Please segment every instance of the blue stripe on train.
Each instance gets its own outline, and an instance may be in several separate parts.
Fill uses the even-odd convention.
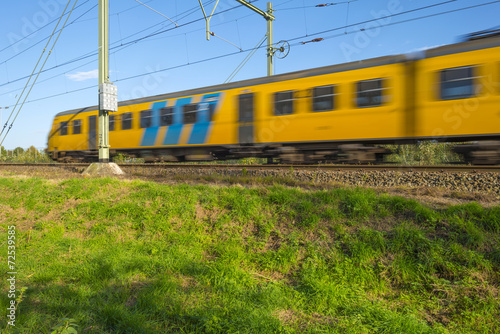
[[[211,122],[210,118],[210,110],[216,111],[219,101],[220,93],[204,95],[199,105],[197,115],[197,121],[194,125],[187,144],[202,144],[206,142]],[[192,98],[188,97],[177,100],[174,107],[173,124],[168,127],[162,145],[178,145],[183,128],[183,106],[191,103]],[[152,108],[152,126],[144,129],[143,135],[140,146],[154,146],[159,132],[160,124],[160,110],[167,105],[166,101],[153,103]]]
[[[154,146],[156,141],[157,136],[159,131],[160,109],[166,106],[167,102],[163,101],[164,102],[159,102],[153,103],[152,108],[152,127],[145,128],[143,136],[141,143],[141,146]]]
[[[205,95],[200,103],[198,108],[198,112],[197,123],[194,124],[190,137],[187,144],[201,144],[206,143],[209,129],[211,122],[210,111],[212,107],[215,112],[219,99],[220,93]]]
[[[166,134],[162,145],[178,145],[179,139],[184,125],[183,122],[183,106],[191,103],[192,97],[182,98],[177,100],[174,109],[173,125],[168,126]]]

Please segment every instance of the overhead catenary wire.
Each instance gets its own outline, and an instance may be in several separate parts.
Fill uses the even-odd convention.
[[[220,39],[237,48],[241,51],[243,51],[242,48],[231,42],[217,35],[213,32],[210,32],[210,35],[214,37],[216,37]]]
[[[55,19],[49,22],[48,23],[20,39],[13,44],[14,45],[28,38],[33,35],[42,30],[46,27],[51,25],[51,24],[59,19]],[[67,26],[71,25],[78,22],[79,23],[84,22],[90,20],[94,20],[98,18],[93,18],[85,20],[80,20],[80,18],[87,14],[99,5],[95,4],[92,7],[82,14],[69,24]],[[115,13],[109,15],[118,15],[120,14],[141,6],[142,5],[136,5]],[[20,54],[24,52],[39,44],[48,38],[47,36],[35,44],[24,50]],[[75,10],[79,8],[91,0],[86,0],[86,1],[78,5]],[[13,46],[9,45],[0,50],[0,53]],[[144,1],[144,3],[148,3],[154,0],[150,0],[148,1]],[[1,63],[5,62],[13,58],[13,57],[1,62]],[[18,56],[16,53],[16,57]]]
[[[42,60],[44,53],[45,55],[46,50],[49,45],[52,38],[56,32],[57,28],[59,25],[69,5],[71,0],[69,0],[64,9],[62,14],[59,19],[41,54],[39,58],[22,91],[8,118],[5,124],[0,132],[0,139],[11,118],[14,113],[16,108],[22,97],[31,80],[32,77],[36,71],[41,60]]]
[[[119,80],[115,80],[115,82],[121,82],[161,72],[167,71],[184,67],[201,63],[215,60],[239,54],[242,53],[238,51],[196,61],[175,66],[148,72],[123,78]],[[409,19],[401,21],[393,22],[382,25],[383,26],[390,26],[394,25],[441,15],[449,14],[455,12],[467,10],[483,6],[491,5],[496,3],[500,3],[500,0],[497,0],[489,2],[456,9]],[[28,103],[32,103],[60,96],[94,88],[96,87],[93,85],[66,92],[43,97],[25,102]],[[346,27],[342,26],[319,32],[310,34],[310,36],[322,34],[337,30],[343,29]],[[350,27],[379,20],[382,18],[364,21],[348,25]],[[302,39],[309,36],[300,36],[295,38],[287,39],[288,41]],[[326,39],[344,36],[344,34],[338,34],[332,36],[323,38]],[[303,44],[299,42],[295,44],[291,44],[291,46],[299,46]],[[347,33],[351,34],[359,32],[359,30],[355,30]],[[248,52],[254,50],[252,49],[243,50],[243,52]],[[408,12],[413,12],[419,9],[409,10]],[[265,48],[265,46],[261,46],[260,49]],[[421,8],[423,9],[429,7],[427,6]]]
[[[94,56],[98,55],[97,49],[96,51],[92,51],[71,60],[65,62],[53,67],[47,69],[42,72],[43,73],[65,65],[85,59]],[[28,76],[24,76],[13,80],[12,81],[8,81],[0,85],[0,87],[28,78]],[[181,13],[180,15],[184,14],[191,11],[191,12],[182,17],[181,19],[186,17],[192,14],[198,7],[194,7],[191,9]],[[88,13],[93,9],[97,7],[95,4],[94,6],[81,15],[69,24],[72,24],[80,18]],[[39,44],[48,38],[48,36],[40,41],[26,49],[19,53],[23,53],[28,50]],[[153,27],[153,26],[145,29],[131,35],[125,37],[125,39],[129,38],[139,33],[149,29]],[[115,49],[123,45],[123,43],[119,45],[111,48],[111,49]],[[2,63],[4,63],[15,57],[12,57],[7,60]],[[131,8],[139,7],[140,5],[135,6]],[[121,13],[128,10],[125,10],[118,13]],[[194,23],[193,21],[186,24]],[[111,45],[119,43],[115,42]],[[216,0],[211,0],[212,2]]]
[[[348,24],[349,12],[350,6],[350,2],[347,2],[346,18],[345,22],[345,26],[349,25]],[[345,31],[346,33],[346,30]]]
[[[130,46],[148,38],[176,29],[175,27],[163,30],[159,30],[155,32],[145,36],[136,39],[131,41],[110,47],[110,51],[118,48]],[[98,55],[98,51],[96,49],[95,51],[91,51],[83,55],[73,59],[47,69],[41,72],[43,73],[54,69],[60,67]],[[5,83],[0,84],[0,88],[1,87],[11,84],[24,79],[28,78],[28,76],[23,77],[17,78]],[[218,15],[240,7],[243,5],[237,5],[239,6],[232,7],[214,14],[214,15]],[[200,18],[188,22],[180,26],[190,25],[205,19],[204,18]],[[151,28],[151,26],[137,33],[125,37],[125,39],[129,38]],[[188,16],[193,13],[187,13],[184,17]],[[192,10],[193,9],[180,13],[183,14]],[[208,3],[214,2],[216,0],[212,0]],[[112,45],[117,43],[115,41]]]
[[[458,0],[449,0],[443,2],[422,7],[390,15],[390,17],[406,14],[417,11],[423,10],[442,5],[450,3],[457,1]],[[350,27],[365,23],[376,21],[389,17],[388,16],[384,16],[379,18],[360,22],[331,29],[316,33],[309,34],[309,36],[317,35],[322,33]],[[134,44],[145,39],[173,30],[174,28],[167,29],[157,32],[151,34],[137,39],[124,44],[124,46],[131,44]],[[493,1],[488,3],[475,5],[465,8],[466,9],[478,7],[483,5],[487,5],[499,2],[500,1]],[[214,14],[214,15],[221,14],[228,11],[243,6],[239,5]],[[183,25],[191,24],[202,20],[205,18],[201,18],[189,22]],[[308,36],[302,36],[294,39],[300,39]],[[458,11],[462,9],[458,9],[453,11]],[[440,13],[435,14],[440,16]],[[290,0],[286,2],[290,2]]]
[[[165,37],[151,38],[148,40],[157,40],[166,38],[170,38],[183,35],[186,34],[190,34],[195,32],[202,31],[206,30],[206,28],[200,28],[198,29],[194,29],[190,31],[166,36]],[[254,15],[255,14],[248,14],[250,15],[245,15],[238,18],[230,21],[226,21],[216,24],[212,25],[215,26],[225,25],[234,21],[236,22],[237,26],[238,35],[240,43],[241,46],[242,42],[241,44],[241,38],[237,21]],[[227,10],[226,11],[237,8],[238,7],[234,7]],[[214,14],[217,15],[218,13]]]
[[[136,5],[132,6],[128,8],[117,12],[111,13],[109,15],[110,17],[115,15],[119,15],[120,14],[131,10],[142,6],[139,4]],[[98,17],[93,17],[83,20],[78,21],[81,22],[85,22],[93,20],[98,20]],[[155,0],[147,0],[149,1],[144,1],[144,3],[148,3],[153,1]]]
[[[124,43],[110,47],[110,51],[117,49],[119,50],[110,53],[110,55],[122,50],[127,47],[135,44],[141,41],[157,35],[163,33],[176,29],[174,28],[168,28],[170,29],[161,30],[142,37],[135,40]],[[47,69],[41,72],[43,73],[54,69],[60,67],[79,61],[98,55],[98,51],[92,51],[73,59]],[[2,87],[16,82],[27,78],[28,76],[17,78],[7,82],[0,84],[0,87]],[[229,11],[233,10],[242,6],[243,5],[239,5],[232,7],[214,14],[214,16],[222,14]],[[200,21],[205,18],[200,18],[188,22],[180,26],[186,26]],[[129,38],[153,27],[152,25],[151,27],[141,30],[141,31],[125,37],[125,39]],[[184,12],[179,15],[181,15],[191,11],[191,13],[186,14],[183,18],[188,16],[192,14],[193,9]],[[210,0],[208,4],[215,2],[217,0]],[[250,2],[253,3],[259,0],[255,0]],[[289,0],[284,3],[292,1]],[[115,41],[112,45],[117,43]],[[197,7],[193,8],[197,10]]]
[[[460,8],[422,16],[394,22],[380,24],[380,27],[390,26],[409,22],[452,13],[476,8],[493,4],[500,3],[500,0],[496,0],[485,3],[478,4]],[[428,8],[437,6],[456,1],[457,0],[450,0],[445,2],[444,2],[419,8],[395,14],[389,16],[385,16],[378,18],[355,23],[348,25],[347,27],[351,27],[378,21],[385,19],[389,17],[397,16],[420,10],[423,10]],[[302,36],[294,38],[288,39],[290,41],[301,39],[307,37],[324,34],[326,33],[344,29],[346,26],[334,28],[311,34],[308,36]],[[325,39],[335,38],[344,35],[342,34],[338,34],[337,35],[327,36],[323,38]],[[346,33],[348,34],[357,33],[362,29],[358,29]],[[300,42],[292,45],[300,45]]]
[[[23,54],[29,50],[33,48],[44,41],[45,40],[49,38],[50,37],[46,37],[23,50],[19,52],[7,59],[1,62],[0,63],[6,63],[11,60]],[[68,24],[67,26],[69,26],[77,22],[79,18],[83,17],[84,16],[90,12],[95,8],[98,6],[96,5],[95,5],[89,9],[82,14],[77,18]],[[91,0],[86,0],[89,1]]]
[[[47,69],[42,72],[46,72],[55,69],[55,68],[64,66],[74,62],[80,61],[93,56],[97,56],[97,51],[93,51],[88,53],[84,55],[71,60],[65,62],[53,67]],[[173,30],[176,28],[173,28],[162,31],[158,31],[154,33],[132,41],[109,48],[113,50],[122,46],[129,46],[137,43],[140,41],[151,37],[158,33],[161,33]],[[7,82],[0,85],[0,87],[25,79],[27,76],[19,78]],[[243,5],[239,5],[214,14],[214,15],[218,15],[240,7]],[[203,20],[202,18],[185,23],[181,26],[183,26],[197,22]],[[149,29],[154,26],[144,29],[137,33],[125,37],[125,39],[129,38],[139,33]],[[280,6],[292,1],[293,0],[288,0],[276,5],[276,7]],[[193,12],[197,7],[179,14],[181,15],[186,13],[190,11]],[[217,0],[211,0],[206,4],[211,4]],[[116,52],[121,51],[121,49],[118,50],[110,53],[110,54],[114,54]],[[193,13],[189,13],[183,17],[183,18],[188,16]],[[248,2],[251,3],[258,1],[258,0],[250,1]],[[244,18],[252,15],[252,14],[242,17]],[[115,41],[112,45],[117,43]],[[0,96],[3,95],[5,94],[0,94]],[[128,10],[132,8],[126,9]],[[123,12],[127,10],[121,11]]]
[[[90,52],[79,57],[42,71],[42,73],[48,71],[79,61],[80,61],[93,56],[97,57],[97,52]],[[49,80],[57,77],[61,75],[85,66],[89,64],[94,62],[94,60],[90,61],[69,70],[67,70],[63,73],[60,73],[44,80],[38,82],[38,84]],[[198,7],[194,7],[179,14],[180,15],[184,15],[181,19],[186,17],[192,14]],[[12,81],[7,80],[7,83],[1,84],[0,83],[0,87],[22,80],[27,78],[29,76],[18,78]],[[109,54],[112,55],[122,50],[126,47],[119,48],[123,45],[119,45],[112,48],[113,49],[120,48],[111,53]],[[0,95],[1,96],[12,93],[23,88],[18,88],[13,90],[5,92]],[[140,5],[136,6],[128,9],[115,14],[118,14],[136,7],[139,7]],[[236,6],[224,11],[225,12],[241,6]],[[212,0],[207,3],[209,4],[214,2],[217,0]],[[185,24],[194,23],[194,20]],[[135,34],[125,37],[128,38]],[[71,91],[67,93],[75,92],[76,91]],[[84,16],[88,11],[83,14]],[[120,42],[122,39],[120,36]],[[95,6],[90,9],[97,7]],[[220,13],[216,13],[216,15]],[[175,16],[178,17],[178,15]]]
[[[253,49],[243,60],[229,76],[223,83],[227,83],[231,81],[236,75],[246,64],[250,59],[262,45],[266,39],[267,38],[267,34],[266,34]]]
[[[394,22],[383,25],[384,26],[394,25],[427,18],[430,17],[442,15],[460,11],[467,10],[483,6],[491,5],[496,3],[500,3],[500,0],[496,0],[485,3],[469,6],[447,11],[423,16],[409,19],[401,21]],[[121,79],[120,81],[124,81],[147,75],[149,75],[186,66],[214,60],[238,54],[242,52],[233,52],[226,54],[217,56],[193,62],[163,69],[148,72],[143,74],[137,75],[132,76]],[[426,9],[447,3],[457,1],[455,0],[450,0],[441,3],[427,6],[411,10],[397,14],[397,15],[401,15],[405,13],[415,12],[416,11]],[[348,25],[350,27],[379,20],[385,17],[364,21]],[[343,26],[316,33],[310,34],[309,36],[317,35],[320,34],[345,28]],[[296,40],[301,39],[308,36],[301,36],[296,38],[286,39],[289,40]],[[251,49],[243,50],[243,52],[248,52],[254,50],[253,48]],[[347,33],[349,34],[356,33],[359,31],[355,30]],[[326,37],[327,38],[338,37],[343,35],[334,35],[336,36]],[[299,42],[299,43],[293,45],[300,45],[303,43]],[[268,46],[262,46],[259,48],[265,48]],[[396,14],[392,15],[395,16]]]
[[[303,12],[304,20],[305,28],[306,36],[308,33],[308,25],[306,11],[305,4],[305,0],[303,0],[304,7]]]
[[[187,10],[179,14],[175,17],[177,21],[181,20],[191,15],[197,11],[199,7],[194,7],[192,8]],[[150,29],[163,23],[158,23],[153,25],[132,34],[124,38],[126,39],[130,38],[141,33]],[[185,26],[189,24],[191,24],[202,20],[205,18],[199,18],[199,19],[188,22],[181,25],[179,27]],[[210,4],[216,1],[217,0],[211,0],[207,3]],[[157,29],[154,33],[155,33],[162,30],[161,29]],[[176,28],[171,28],[166,31],[169,31],[174,29]],[[238,6],[228,9],[230,10],[238,7]],[[183,16],[179,18],[180,15],[185,15]],[[111,44],[112,45],[116,44],[116,42]],[[218,15],[217,13],[214,15]],[[149,36],[148,34],[146,37]]]
[[[5,47],[2,49],[0,49],[0,53],[6,50],[16,44],[19,43],[24,40],[37,33],[53,23],[58,20],[57,18],[53,20],[35,30],[18,40],[14,43]],[[87,0],[82,3],[78,5],[80,6],[75,7],[75,10],[86,4],[86,3],[90,1],[91,0]]]
[[[56,69],[63,66],[86,59],[90,57],[97,57],[97,52],[89,52],[87,54],[50,68],[43,71],[44,72]],[[37,85],[50,80],[58,77],[62,75],[65,75],[69,72],[76,70],[92,63],[96,60],[93,59],[85,63],[64,71],[63,73],[59,73],[43,80],[37,81]],[[114,55],[118,52],[123,50],[130,45],[120,48],[122,45],[111,48],[115,51],[110,52],[110,55]],[[246,18],[254,14],[249,14],[234,20],[236,21],[240,44],[241,46],[241,37],[239,34],[238,19]],[[0,96],[2,96],[13,93],[22,89],[23,88],[17,88],[12,90],[1,93]],[[0,87],[22,80],[27,77],[22,77],[6,83],[0,85]],[[166,37],[184,36],[187,35],[183,32],[175,35],[170,35]],[[187,34],[195,32],[205,30],[204,28],[188,31]],[[213,25],[216,26],[227,24],[226,22]],[[241,52],[245,52],[243,49],[235,45]],[[120,31],[120,42],[123,38],[121,36],[121,28]],[[186,11],[179,14],[180,15],[184,14],[189,11]]]
[[[149,6],[145,4],[144,3],[137,0],[134,0],[137,2],[146,7],[169,20],[171,22],[175,24],[177,28],[179,26],[177,22],[174,21],[165,15]]]
[[[236,26],[236,28],[238,36],[239,44],[242,45],[241,34],[240,35],[240,30],[238,22],[238,19],[235,20]]]
[[[326,3],[314,5],[307,6],[305,5],[298,7],[292,7],[286,8],[276,9],[273,11],[292,10],[302,9],[313,8],[320,8],[324,7],[337,5],[342,4],[350,4],[348,3],[359,1],[357,0],[351,0],[349,1],[344,1],[332,3]]]
[[[19,108],[6,133],[0,142],[0,146],[4,141],[23,107],[25,102],[29,95],[36,82],[41,71],[46,63],[60,36],[65,27],[67,22],[71,15],[78,1],[79,0],[75,0],[74,4],[67,17],[55,40],[40,69],[31,86],[29,90],[25,96],[23,102]],[[72,0],[68,0],[68,2],[63,13],[65,12],[68,6]],[[60,22],[59,20],[55,30]],[[63,15],[61,15],[62,20]],[[2,131],[3,134],[3,128]],[[44,51],[45,53],[45,48]],[[43,52],[42,55],[43,57]],[[37,65],[38,67],[38,62]],[[17,102],[16,105],[17,107]],[[10,115],[9,118],[10,120]],[[1,132],[0,135],[1,137]]]

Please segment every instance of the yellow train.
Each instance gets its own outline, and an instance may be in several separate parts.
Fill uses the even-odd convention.
[[[117,112],[110,115],[110,155],[122,153],[152,161],[173,161],[227,159],[246,157],[264,157],[288,162],[339,161],[364,163],[382,161],[387,150],[376,145],[414,142],[420,140],[432,140],[452,142],[476,142],[457,148],[471,163],[500,163],[500,37],[491,37],[439,47],[425,51],[417,58],[404,55],[390,56],[208,87],[121,102]],[[48,140],[48,151],[54,160],[66,161],[97,160],[97,106],[62,112],[55,116]]]

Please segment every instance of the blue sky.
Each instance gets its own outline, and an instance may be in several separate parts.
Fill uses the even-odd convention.
[[[211,36],[210,42],[205,39],[205,21],[197,0],[141,0],[157,12],[147,8],[134,0],[110,0],[110,78],[118,87],[119,101],[223,83],[251,50],[259,43],[266,33],[266,22],[262,17],[232,0],[220,0],[210,23],[210,30],[225,40]],[[499,26],[500,1],[486,0],[352,0],[348,3],[344,0],[274,0],[274,41],[287,40],[291,46],[290,54],[284,59],[275,59],[275,74],[389,55],[414,52],[428,48],[457,42],[465,34]],[[3,144],[5,148],[35,146],[44,149],[53,117],[58,112],[97,104],[97,55],[98,17],[97,0],[79,0],[51,55],[33,88]],[[47,41],[66,5],[67,0],[24,0],[5,3],[0,14],[0,106],[2,114],[2,128],[17,101],[27,80],[39,58]],[[262,47],[249,61],[232,81],[266,76],[266,55]],[[215,0],[203,0],[208,15],[212,10]],[[265,11],[267,1],[259,0],[251,3]],[[323,37],[321,42],[300,43]],[[165,16],[179,23],[177,29]],[[316,4],[338,4],[319,7]],[[458,9],[486,4],[465,10]]]

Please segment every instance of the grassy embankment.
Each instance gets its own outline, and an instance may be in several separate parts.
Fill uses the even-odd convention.
[[[164,185],[140,181],[127,182],[109,179],[78,179],[59,181],[36,179],[0,178],[0,209],[1,281],[5,283],[7,225],[17,225],[17,289],[27,287],[18,309],[16,330],[20,333],[49,333],[64,318],[81,333],[466,333],[470,332],[493,333],[500,328],[499,274],[500,260],[500,207],[485,209],[474,203],[435,210],[411,200],[383,195],[365,189],[337,189],[308,191],[280,186],[247,188],[239,187]],[[2,282],[0,296],[0,333],[6,328],[7,286]]]

